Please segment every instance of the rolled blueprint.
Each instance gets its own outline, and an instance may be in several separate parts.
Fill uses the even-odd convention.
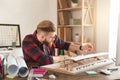
[[[19,70],[18,75],[21,77],[25,77],[29,74],[29,70],[24,59],[21,57],[19,57],[16,59],[19,67]]]
[[[19,70],[18,63],[17,65],[16,58],[12,55],[8,55],[7,60],[7,73],[12,76],[16,76]]]

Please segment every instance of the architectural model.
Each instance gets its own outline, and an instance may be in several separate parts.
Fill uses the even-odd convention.
[[[45,67],[51,70],[64,73],[69,74],[75,74],[86,71],[87,70],[88,70],[100,67],[113,63],[113,60],[108,58],[108,54],[104,53],[97,53],[95,54],[91,54],[82,56],[78,56],[73,58],[73,57],[69,59],[65,59],[59,63],[56,63],[51,65],[43,66],[44,67]]]

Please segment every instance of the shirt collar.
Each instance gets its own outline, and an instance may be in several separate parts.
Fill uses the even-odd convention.
[[[41,45],[43,45],[42,42],[39,41],[36,36],[37,36],[37,30],[35,30],[33,34],[33,35],[40,44]]]
[[[35,37],[37,33],[37,30],[35,30],[33,34]]]

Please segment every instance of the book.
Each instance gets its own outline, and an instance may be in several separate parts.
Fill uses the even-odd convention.
[[[33,77],[42,77],[46,74],[47,70],[46,68],[34,68],[32,69]]]
[[[58,5],[60,9],[66,8],[70,8],[71,6],[71,0],[58,0],[58,4],[60,5]]]
[[[69,21],[72,16],[71,12],[65,11],[60,11],[59,13],[58,11],[59,24],[62,25],[69,25],[69,22],[71,21]]]
[[[60,39],[64,40],[64,28],[60,28],[56,29],[58,30],[58,35]]]

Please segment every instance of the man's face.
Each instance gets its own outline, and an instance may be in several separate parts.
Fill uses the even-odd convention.
[[[45,45],[51,47],[55,38],[55,32],[48,32],[50,33],[46,33],[45,38],[43,42]]]

